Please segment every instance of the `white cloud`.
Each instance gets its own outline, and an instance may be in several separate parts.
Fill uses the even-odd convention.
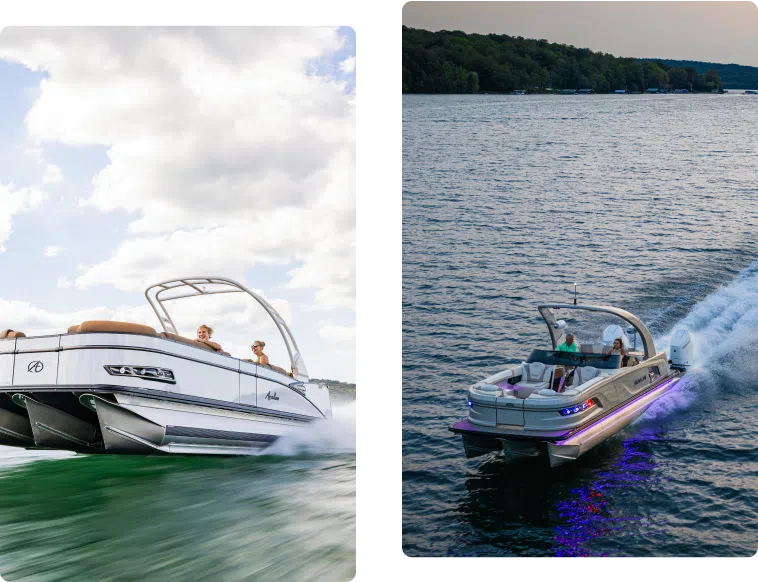
[[[253,358],[250,346],[253,340],[260,339],[266,342],[266,352],[274,363],[289,370],[289,359],[284,342],[274,323],[262,307],[246,294],[230,294],[189,298],[169,303],[167,307],[175,324],[182,335],[194,337],[198,326],[203,323],[214,329],[213,340],[221,344],[224,349],[236,357]],[[292,327],[292,308],[287,300],[266,298],[261,290],[252,288],[253,291],[262,296],[276,309],[288,325]]]
[[[123,210],[134,214],[127,237],[106,260],[89,266],[74,281],[79,288],[108,283],[122,289],[139,289],[146,282],[186,273],[211,272],[236,277],[251,265],[272,263],[290,266],[290,287],[314,289],[318,307],[353,307],[355,290],[355,97],[342,82],[313,73],[312,60],[331,58],[343,45],[343,37],[333,28],[5,28],[0,36],[0,57],[49,73],[25,121],[31,143],[59,142],[68,145],[105,145],[109,164],[93,178],[93,190],[84,203],[105,212]],[[355,65],[348,59],[342,62],[343,70]]]
[[[47,197],[46,193],[34,188],[26,188],[16,189],[13,184],[0,184],[0,252],[6,252],[5,244],[12,233],[12,219],[17,214],[38,208]]]
[[[356,63],[356,59],[353,55],[344,60],[340,63],[339,67],[342,72],[347,74],[355,71]]]
[[[31,147],[27,146],[23,148],[23,153],[33,159],[39,164],[43,163],[44,159],[43,154],[43,149],[40,147]]]
[[[47,246],[44,250],[44,256],[50,258],[52,258],[57,257],[61,250],[65,250],[60,247],[50,245],[52,246]]]
[[[63,181],[63,177],[62,172],[58,166],[54,164],[47,164],[45,170],[43,177],[43,183],[49,184],[48,183],[52,184],[59,183]]]
[[[66,277],[65,276],[57,278],[56,287],[59,288],[68,288],[72,286],[72,281]]]
[[[3,322],[3,327],[22,331],[27,335],[38,335],[60,333],[65,333],[69,326],[81,323],[88,320],[107,320],[128,321],[155,326],[155,316],[149,306],[112,308],[100,307],[72,312],[54,312],[39,308],[26,301],[0,299],[0,318]]]
[[[289,370],[290,364],[285,345],[275,325],[263,308],[246,294],[206,296],[167,302],[167,308],[179,332],[186,337],[194,338],[198,325],[205,323],[214,329],[213,340],[219,342],[224,349],[236,357],[252,358],[250,346],[253,340],[259,339],[266,342],[266,352],[274,363]],[[22,331],[28,335],[65,333],[68,327],[89,320],[123,321],[144,324],[162,332],[160,324],[150,305],[112,308],[102,306],[73,312],[55,312],[39,308],[26,301],[0,299],[0,319],[3,327]],[[286,300],[275,298],[266,298],[262,291],[253,289],[274,307],[288,324],[292,325],[292,308]],[[63,277],[58,280],[58,288],[70,287],[70,282]]]
[[[333,235],[314,242],[312,248],[304,254],[302,264],[289,272],[292,278],[288,284],[289,288],[316,288],[316,306],[325,309],[344,307],[355,309],[355,289],[354,268],[356,257],[355,237],[353,232],[341,236]]]
[[[355,326],[336,325],[329,322],[321,322],[321,326],[318,331],[319,336],[328,341],[338,343],[346,343],[351,345],[355,344],[356,330]]]
[[[323,340],[326,348],[332,357],[346,360],[350,359],[355,360],[356,352],[356,329],[355,325],[338,325],[328,320],[319,322],[317,332],[318,336]]]

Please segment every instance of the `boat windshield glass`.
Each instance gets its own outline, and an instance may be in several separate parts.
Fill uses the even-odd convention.
[[[535,349],[531,353],[526,363],[540,362],[549,365],[557,365],[578,367],[585,366],[592,366],[599,369],[616,369],[621,368],[622,360],[622,355],[593,354],[589,353],[558,351],[543,350]]]

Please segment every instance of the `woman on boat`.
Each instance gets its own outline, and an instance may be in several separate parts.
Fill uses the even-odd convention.
[[[613,343],[613,347],[606,353],[609,355],[618,355],[625,356],[627,355],[626,351],[623,347],[622,339],[616,338]]]
[[[263,349],[265,346],[265,342],[258,340],[253,342],[251,348],[254,354],[257,358],[256,364],[270,365],[268,356],[264,354]]]

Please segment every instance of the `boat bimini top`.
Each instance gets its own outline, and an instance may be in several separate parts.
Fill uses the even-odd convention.
[[[271,318],[282,336],[289,356],[293,376],[299,380],[308,380],[309,376],[305,364],[293,335],[289,328],[280,315],[272,305],[262,297],[245,286],[233,280],[222,277],[185,277],[154,284],[145,291],[145,295],[166,333],[179,334],[168,310],[165,302],[180,299],[205,295],[236,293],[246,293],[259,303]]]
[[[538,306],[538,310],[548,326],[553,348],[556,348],[558,341],[562,334],[562,328],[555,316],[552,310],[567,309],[608,313],[616,316],[624,320],[632,326],[639,335],[642,341],[644,353],[644,357],[646,360],[652,357],[656,354],[654,342],[647,328],[639,318],[627,311],[618,308],[607,306],[581,305],[557,303],[555,304],[546,304]]]

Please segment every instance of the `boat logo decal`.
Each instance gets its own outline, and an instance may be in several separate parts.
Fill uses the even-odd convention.
[[[276,392],[273,393],[273,396],[270,391],[266,394],[265,399],[268,400],[279,400],[279,398],[276,394]]]
[[[643,376],[642,376],[633,382],[633,386],[636,386],[641,383],[649,379],[649,376],[647,375]]]
[[[37,361],[33,361],[28,364],[27,371],[31,373],[37,373],[41,372],[44,368],[44,366],[42,362],[38,360]]]

